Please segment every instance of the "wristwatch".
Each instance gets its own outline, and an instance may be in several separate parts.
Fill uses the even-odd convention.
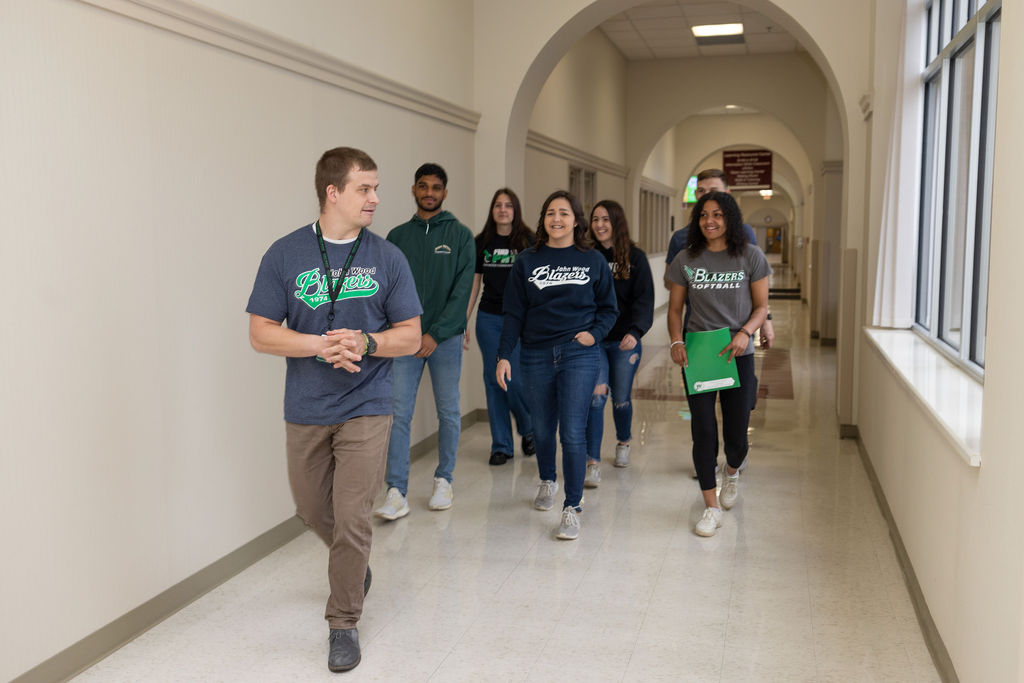
[[[772,321],[772,315],[770,312],[766,314],[766,320]]]
[[[370,335],[364,332],[363,335],[365,342],[364,356],[369,355],[373,355],[377,350],[378,346],[376,340]]]

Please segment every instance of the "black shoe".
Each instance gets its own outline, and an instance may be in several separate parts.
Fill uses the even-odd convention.
[[[351,670],[359,664],[361,656],[358,640],[358,633],[356,628],[349,629],[330,629],[328,667],[331,672],[341,672]]]
[[[364,579],[364,597],[366,596],[372,583],[372,573],[368,565]]]
[[[532,435],[527,435],[522,437],[521,445],[524,457],[531,457],[536,455],[536,450],[534,438]]]
[[[500,452],[496,452],[491,454],[489,461],[489,464],[493,466],[503,465],[514,456],[508,454]]]

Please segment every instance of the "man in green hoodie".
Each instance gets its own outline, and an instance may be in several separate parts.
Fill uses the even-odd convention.
[[[394,418],[388,452],[386,482],[388,488],[385,502],[374,514],[387,520],[394,520],[409,514],[407,495],[410,464],[410,427],[424,366],[429,367],[438,420],[438,464],[434,474],[434,488],[428,506],[432,511],[451,508],[453,496],[452,481],[461,427],[459,393],[462,353],[462,335],[466,327],[466,311],[471,290],[475,263],[474,239],[470,230],[441,207],[447,195],[447,174],[441,166],[428,162],[417,169],[412,192],[418,209],[410,221],[393,229],[386,238],[404,253],[409,263],[423,310],[421,345],[416,355],[396,358],[393,363],[393,400]]]

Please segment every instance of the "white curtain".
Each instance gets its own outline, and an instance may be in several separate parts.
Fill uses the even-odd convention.
[[[916,10],[920,2],[902,2],[899,35],[904,37],[897,50],[895,69],[897,76],[895,97],[892,110],[892,125],[883,196],[872,324],[881,327],[910,328],[914,322],[915,288],[917,264],[917,213],[920,178],[921,128],[920,117],[922,92],[919,63],[907,63],[906,55],[917,55],[922,53],[921,31],[916,24],[908,29],[908,5],[913,4]]]

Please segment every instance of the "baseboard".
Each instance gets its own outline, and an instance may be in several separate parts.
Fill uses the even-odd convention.
[[[880,508],[889,528],[890,535],[919,624],[934,664],[941,679],[946,683],[960,683],[952,661],[932,617],[909,557],[868,454],[861,439],[857,437],[858,451]]]
[[[438,445],[438,432],[435,432],[410,447],[410,461],[417,459],[428,453],[437,449]],[[462,415],[461,428],[464,430],[479,422],[487,422],[488,419],[487,410],[479,408]]]
[[[292,517],[163,592],[14,679],[11,683],[50,683],[67,680],[93,665],[154,626],[300,535],[307,528],[298,517]],[[438,436],[436,431],[410,448],[411,460],[437,449]],[[462,429],[488,420],[487,410],[478,408],[462,416]]]
[[[93,665],[154,626],[300,535],[307,528],[298,517],[292,517],[163,592],[14,679],[11,683],[50,683],[67,680]]]

